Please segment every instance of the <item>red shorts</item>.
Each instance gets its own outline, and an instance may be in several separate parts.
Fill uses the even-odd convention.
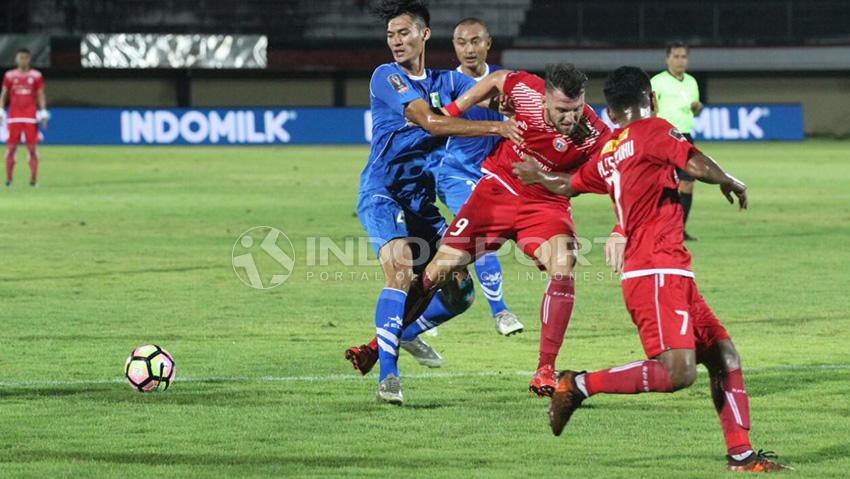
[[[639,333],[643,347],[648,358],[653,358],[670,349],[692,349],[699,353],[714,345],[718,340],[729,339],[729,335],[699,293],[693,278],[679,275],[663,274],[655,274],[646,276],[623,279],[622,288],[626,306]]]
[[[26,139],[25,142],[28,145],[34,145],[38,143],[38,129],[36,123],[15,122],[8,124],[8,133],[7,144],[12,145],[16,145],[20,143],[22,133],[24,133]]]
[[[455,217],[440,243],[469,253],[474,259],[488,252],[498,250],[501,245],[508,240],[514,240],[524,253],[536,260],[534,253],[545,241],[557,235],[575,236],[575,231],[569,205],[561,200],[547,200],[515,195],[504,186],[496,176],[488,175],[479,181],[470,197]]]

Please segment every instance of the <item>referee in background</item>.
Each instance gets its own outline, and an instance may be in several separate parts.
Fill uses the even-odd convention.
[[[689,47],[680,41],[669,45],[666,50],[666,58],[667,70],[657,74],[650,81],[657,98],[658,108],[657,115],[673,124],[684,136],[689,142],[693,144],[692,134],[694,119],[702,110],[703,106],[699,99],[699,90],[696,80],[687,73]],[[677,168],[680,199],[683,209],[683,223],[687,222],[693,199],[694,178],[690,176],[684,171]],[[685,231],[684,240],[697,240]]]

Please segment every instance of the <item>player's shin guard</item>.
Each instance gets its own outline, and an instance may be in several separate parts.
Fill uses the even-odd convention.
[[[28,143],[27,148],[29,155],[29,164],[31,175],[31,180],[30,180],[33,184],[37,182],[38,160],[37,150],[36,145],[29,145]]]
[[[7,151],[5,159],[6,171],[6,178],[7,182],[12,182],[13,171],[15,163],[15,155],[17,147],[16,145],[8,145]]]
[[[379,381],[383,380],[390,372],[399,378],[397,361],[399,346],[399,337],[401,332],[405,301],[407,294],[403,291],[391,288],[384,288],[380,293],[376,307],[375,321],[379,354],[379,360],[380,368]]]
[[[494,316],[507,308],[503,300],[502,283],[502,272],[500,263],[495,253],[490,253],[482,256],[473,264],[482,290],[490,306],[491,312]]]
[[[619,394],[635,394],[647,392],[672,392],[672,383],[667,369],[661,362],[654,360],[647,360],[630,363],[622,366],[576,376],[576,383],[579,388],[588,397],[598,393]]]
[[[401,337],[401,341],[410,341],[423,332],[433,328],[464,312],[472,305],[474,298],[474,284],[468,275],[458,284],[452,283],[436,293],[423,314],[410,325],[405,326]]]
[[[554,365],[564,337],[571,315],[574,303],[575,284],[573,276],[563,277],[552,276],[542,301],[540,314],[541,320],[540,353],[539,357],[538,368],[547,365]]]
[[[734,369],[718,374],[711,374],[711,389],[715,407],[718,413],[721,425],[725,438],[729,455],[742,454],[752,449],[749,439],[750,419],[748,396],[744,387],[743,375],[741,369]]]

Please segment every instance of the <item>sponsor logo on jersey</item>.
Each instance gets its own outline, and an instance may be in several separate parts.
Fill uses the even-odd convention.
[[[604,155],[615,151],[619,147],[620,143],[628,138],[629,131],[628,127],[620,133],[617,138],[610,139],[604,146],[600,154],[600,155]]]
[[[438,92],[431,92],[430,95],[431,102],[431,106],[435,108],[439,108],[442,107],[440,96]]]
[[[567,148],[567,143],[565,138],[558,136],[560,137],[556,137],[553,141],[553,146],[556,151],[560,152],[564,152]]]
[[[406,93],[408,91],[408,87],[404,82],[399,74],[395,73],[386,78],[392,87],[397,93],[402,94]]]

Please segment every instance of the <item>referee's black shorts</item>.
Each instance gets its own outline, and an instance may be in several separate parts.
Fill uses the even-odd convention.
[[[696,179],[689,175],[682,169],[676,168],[677,174],[680,181],[688,181],[692,182]],[[689,133],[684,133],[683,135],[687,140],[687,141],[693,145],[694,141],[692,135]]]

